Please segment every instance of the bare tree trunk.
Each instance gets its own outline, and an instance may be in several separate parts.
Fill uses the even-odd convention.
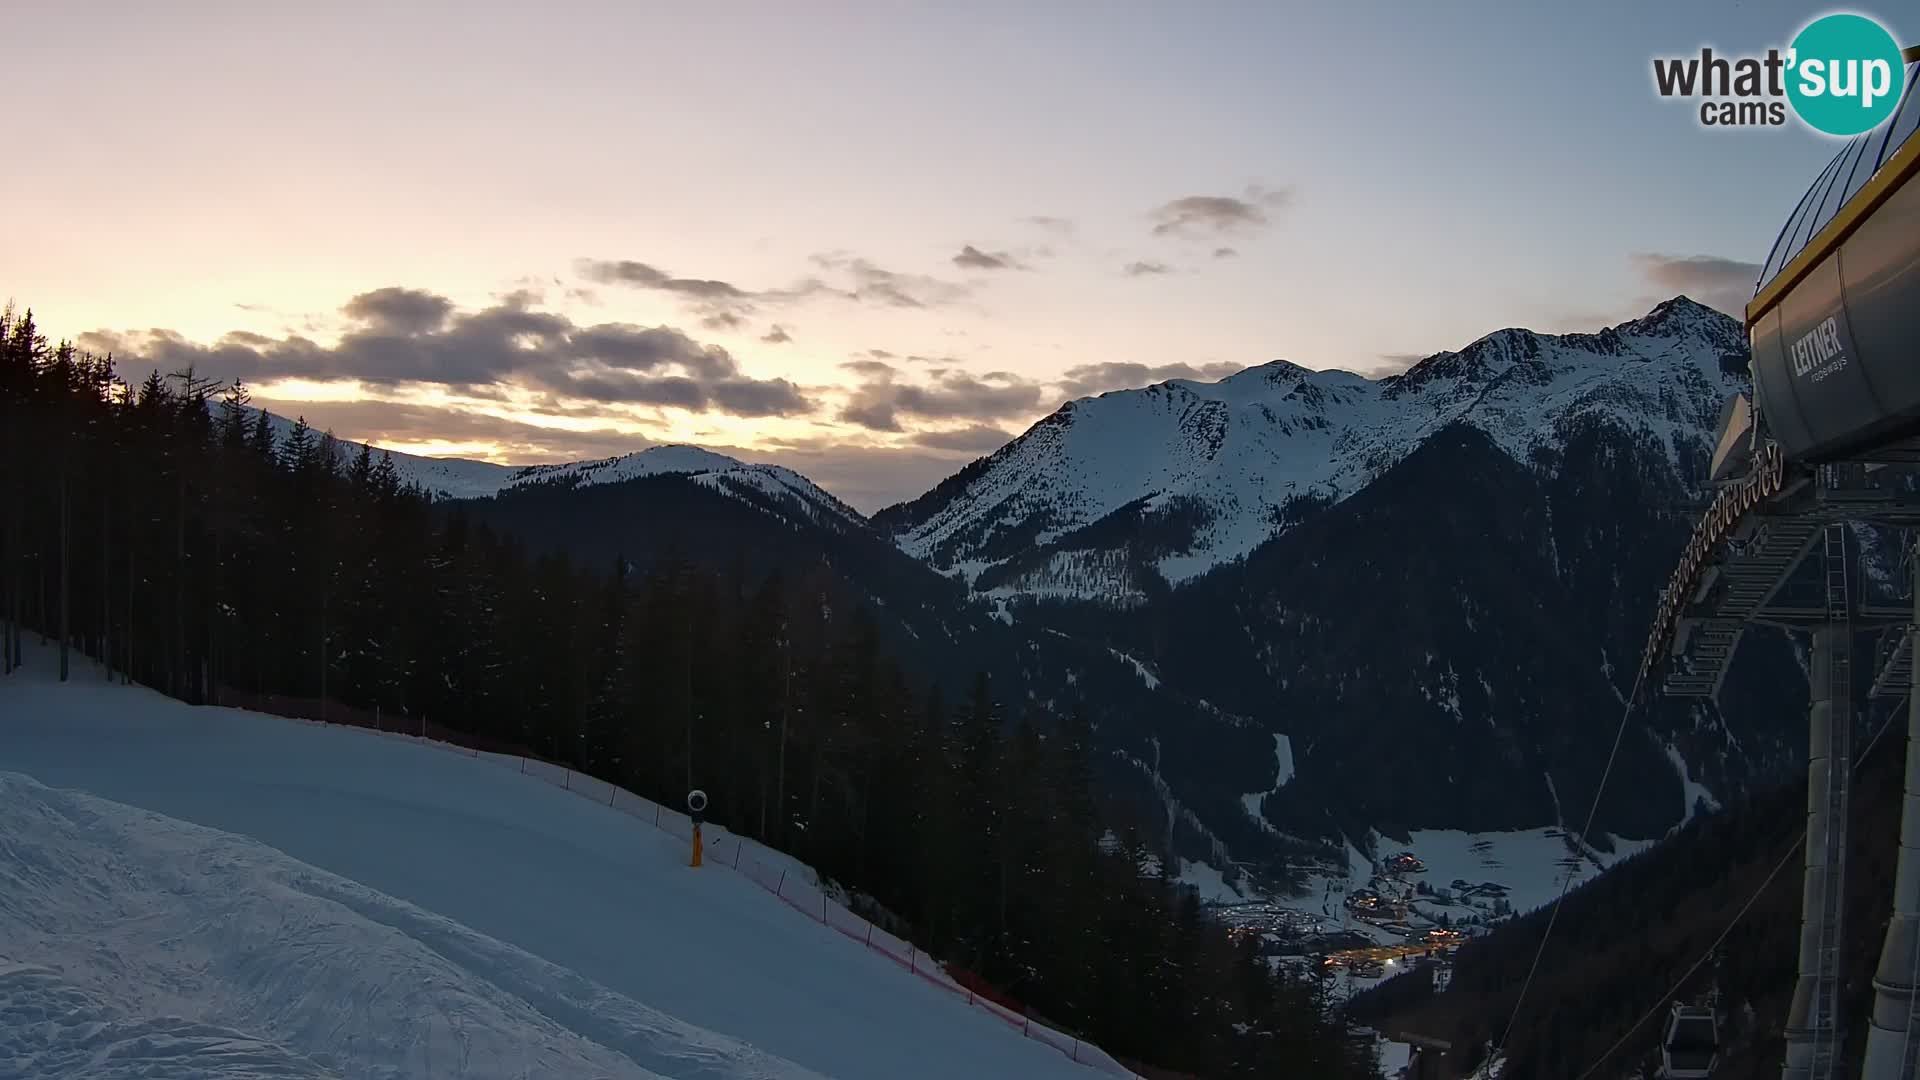
[[[123,684],[131,684],[135,668],[135,641],[137,636],[134,622],[135,610],[135,597],[137,577],[135,558],[136,545],[130,542],[127,546],[127,595],[126,616],[128,625],[126,635],[125,664],[123,670]]]
[[[112,652],[110,570],[111,562],[111,490],[109,486],[102,494],[101,539],[102,556],[101,567],[101,587],[102,617],[100,633],[100,655],[108,682],[111,683],[113,675],[113,656]]]
[[[0,526],[0,674],[10,674],[14,669],[13,627],[15,622],[17,545],[15,539],[15,522],[18,516],[20,501],[16,483],[8,483],[6,492],[8,507],[5,524]]]
[[[683,707],[686,731],[686,789],[691,792],[694,788],[694,714],[691,687],[691,673],[693,646],[691,620],[689,616],[684,632],[683,669]]]
[[[60,554],[58,595],[59,659],[59,680],[64,683],[69,677],[71,628],[70,623],[70,516],[70,482],[68,476],[68,464],[62,460],[59,495],[59,520]]]
[[[781,698],[781,715],[776,776],[775,810],[779,836],[784,840],[788,816],[785,802],[786,758],[789,724],[792,668],[790,650],[790,640],[783,636],[782,645],[783,667],[783,686]]]
[[[186,493],[185,461],[178,461],[177,466],[176,531],[173,620],[174,626],[173,640],[169,652],[169,687],[171,696],[180,696],[185,675],[184,594],[186,571],[184,538],[186,519],[185,509]]]

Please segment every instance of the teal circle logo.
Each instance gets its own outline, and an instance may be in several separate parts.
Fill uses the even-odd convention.
[[[1890,33],[1876,21],[1853,13],[1825,15],[1806,26],[1794,39],[1789,51],[1787,95],[1798,116],[1813,129],[1832,136],[1850,136],[1869,131],[1886,121],[1900,102],[1906,75],[1900,47]]]

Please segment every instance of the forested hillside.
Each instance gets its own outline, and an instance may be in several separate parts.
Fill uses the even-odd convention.
[[[1567,896],[1511,1034],[1504,1036],[1509,1080],[1563,1080],[1629,1077],[1656,1055],[1671,991],[1689,1002],[1718,982],[1725,1018],[1722,1061],[1715,1078],[1753,1080],[1778,1076],[1784,1048],[1781,1033],[1795,983],[1806,810],[1804,782],[1764,790],[1695,820],[1667,841]],[[1901,798],[1905,702],[1878,702],[1868,713],[1878,741],[1860,731],[1847,866],[1842,1012],[1849,1032],[1845,1053],[1857,1064],[1873,993],[1871,980],[1890,908]],[[1355,1017],[1388,1030],[1426,1035],[1470,1049],[1501,1038],[1550,916],[1544,910],[1502,926],[1461,948],[1448,991],[1437,996],[1424,969],[1383,984],[1352,1002]]]
[[[713,816],[738,831],[788,849],[899,917],[916,942],[1121,1055],[1203,1076],[1368,1076],[1373,1066],[1312,986],[1277,978],[1251,949],[1201,917],[1196,901],[1143,870],[1126,823],[1102,808],[1090,781],[1089,731],[1076,716],[1004,709],[1027,695],[979,677],[952,698],[910,680],[880,646],[867,611],[831,600],[808,576],[716,570],[668,555],[582,567],[557,554],[531,557],[522,544],[404,486],[388,459],[300,425],[278,439],[239,383],[218,385],[189,370],[127,386],[107,358],[46,340],[28,313],[0,318],[0,602],[11,671],[30,632],[58,641],[64,677],[139,681],[191,702],[216,702],[226,691],[317,698],[501,740],[668,802],[697,784],[713,796]]]

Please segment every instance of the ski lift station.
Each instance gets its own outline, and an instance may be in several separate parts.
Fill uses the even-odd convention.
[[[1745,628],[1757,624],[1796,629],[1811,637],[1807,830],[1797,984],[1785,1029],[1784,1080],[1915,1080],[1920,1039],[1908,1039],[1920,1016],[1916,968],[1920,955],[1920,698],[1911,694],[1920,587],[1903,603],[1877,602],[1863,590],[1856,525],[1897,531],[1911,557],[1920,529],[1920,183],[1918,50],[1909,48],[1905,98],[1888,123],[1846,142],[1789,215],[1770,252],[1744,319],[1751,344],[1752,393],[1726,402],[1710,469],[1716,492],[1662,594],[1641,664],[1640,693],[1715,697]],[[1908,744],[1903,814],[1891,919],[1885,932],[1864,1045],[1846,1045],[1847,1018],[1840,1014],[1842,941],[1851,929],[1842,925],[1857,672],[1870,697],[1907,700]],[[1675,1005],[1663,1035],[1663,1075],[1674,1080],[1711,1077],[1720,1047],[1714,1007]],[[1908,577],[1920,576],[1920,559],[1907,558]]]

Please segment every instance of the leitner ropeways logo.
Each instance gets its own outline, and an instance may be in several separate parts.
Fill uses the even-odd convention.
[[[1662,98],[1701,99],[1698,116],[1703,127],[1784,126],[1789,107],[1812,129],[1831,136],[1850,136],[1871,130],[1891,117],[1900,100],[1907,74],[1895,36],[1873,19],[1848,12],[1819,17],[1801,30],[1786,50],[1771,48],[1762,56],[1727,57],[1703,47],[1698,56],[1653,58],[1655,88]]]

